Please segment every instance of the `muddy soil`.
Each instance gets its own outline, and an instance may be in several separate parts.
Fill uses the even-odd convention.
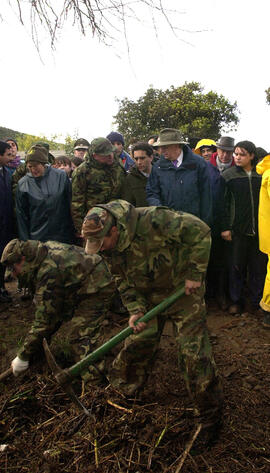
[[[234,317],[219,311],[214,302],[209,308],[208,324],[216,362],[223,380],[225,399],[222,429],[211,449],[197,450],[196,443],[184,459],[184,450],[195,431],[192,416],[192,407],[188,400],[184,384],[178,369],[176,348],[170,325],[165,328],[154,369],[140,398],[127,400],[109,386],[103,389],[86,388],[79,382],[74,386],[85,406],[92,412],[94,417],[87,418],[81,414],[54,380],[44,361],[40,360],[20,379],[11,376],[0,384],[0,445],[0,472],[11,472],[72,473],[76,472],[129,473],[158,472],[257,473],[270,471],[270,444],[269,440],[270,424],[270,331],[262,327],[261,320],[247,313]],[[7,369],[31,323],[34,311],[31,301],[22,301],[16,291],[16,283],[8,285],[13,295],[13,304],[0,305],[0,364],[1,372]],[[69,349],[65,328],[62,328],[51,345],[61,367],[69,364]],[[116,332],[125,327],[126,321],[116,317]]]

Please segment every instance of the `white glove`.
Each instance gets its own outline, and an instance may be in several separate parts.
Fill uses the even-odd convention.
[[[29,361],[25,361],[21,360],[18,356],[11,362],[11,365],[14,376],[17,376],[24,371],[29,367]]]

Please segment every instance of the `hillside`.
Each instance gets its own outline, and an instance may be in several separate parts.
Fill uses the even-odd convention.
[[[37,136],[20,132],[15,130],[3,127],[0,127],[0,140],[4,140],[8,138],[14,138],[17,142],[19,147],[19,151],[25,151],[29,149],[35,142],[40,141],[45,141],[49,144],[50,148],[56,150],[63,149],[64,145],[63,143],[56,142],[44,136]]]
[[[10,138],[17,139],[21,137],[27,136],[27,134],[22,133],[8,128],[2,127],[0,127],[0,140],[5,140],[6,138]]]

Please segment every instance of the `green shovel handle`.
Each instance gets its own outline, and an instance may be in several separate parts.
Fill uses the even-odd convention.
[[[72,379],[80,375],[80,373],[87,369],[88,366],[94,363],[100,359],[111,350],[111,349],[124,340],[133,333],[133,329],[130,327],[128,327],[123,330],[94,351],[88,355],[83,359],[72,366],[67,370],[68,374]],[[135,325],[140,322],[147,322],[165,310],[185,294],[185,289],[183,286],[167,298],[165,300],[149,311],[142,317],[136,321]]]

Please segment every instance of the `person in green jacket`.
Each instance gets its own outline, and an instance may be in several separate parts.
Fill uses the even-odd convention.
[[[153,149],[148,143],[144,142],[137,142],[132,148],[132,155],[135,165],[130,170],[124,183],[122,197],[122,199],[127,201],[136,207],[144,207],[148,206],[146,198],[146,184],[152,168],[153,154]]]
[[[14,239],[6,245],[2,255],[1,263],[10,269],[16,277],[26,277],[28,285],[33,289],[35,308],[34,320],[31,328],[17,352],[17,356],[12,362],[12,368],[15,376],[26,370],[33,357],[39,355],[42,348],[42,341],[44,337],[49,341],[62,324],[72,319],[71,337],[70,341],[74,347],[74,354],[77,359],[85,357],[87,353],[97,348],[101,343],[104,332],[104,324],[115,288],[111,275],[106,264],[99,255],[86,255],[82,248],[71,245],[50,241],[44,243],[37,241],[29,240],[25,242],[18,239]],[[84,375],[85,379],[96,378],[96,371],[91,367]]]
[[[204,299],[204,283],[211,243],[210,228],[198,218],[190,214],[177,212],[161,207],[135,208],[126,201],[117,200],[104,205],[98,205],[88,211],[83,224],[82,233],[86,240],[85,250],[89,255],[101,251],[104,258],[110,260],[112,274],[118,274],[118,288],[123,301],[130,314],[129,325],[134,330],[134,335],[130,336],[114,361],[108,376],[111,383],[130,397],[142,388],[153,365],[159,342],[166,320],[171,320],[178,345],[178,353],[181,370],[184,376],[188,393],[194,402],[195,413],[208,431],[214,433],[219,425],[222,401],[222,390],[212,353],[206,322],[206,311]],[[181,285],[185,285],[185,295],[162,314],[158,316],[146,325],[140,321],[135,327],[135,322],[148,311],[178,289]]]

